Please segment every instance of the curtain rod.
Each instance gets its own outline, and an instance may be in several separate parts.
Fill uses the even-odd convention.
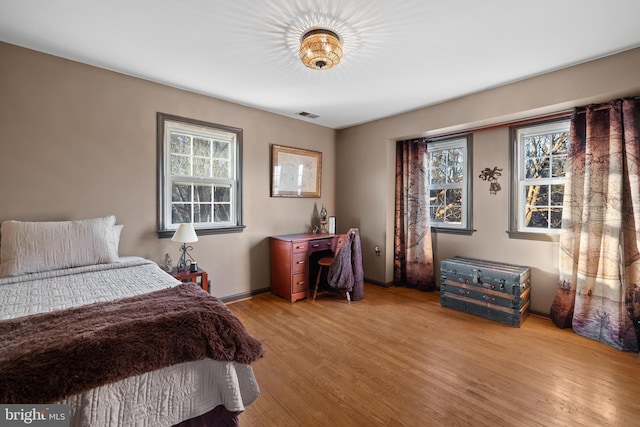
[[[610,107],[611,102],[619,99],[624,100],[633,100],[637,101],[640,100],[640,96],[634,96],[630,97],[624,97],[615,99],[604,103],[600,103],[592,104],[586,106],[580,107],[576,107],[575,110],[577,114],[582,114],[586,112],[590,108],[594,110],[594,111],[598,111],[606,109]]]
[[[505,122],[489,125],[469,128],[464,130],[425,137],[413,138],[411,139],[420,139],[425,138],[428,140],[435,140],[463,135],[476,132],[480,132],[514,126],[519,126],[531,123],[563,118],[569,118],[574,110],[564,110],[555,113],[518,120]]]
[[[574,111],[579,114],[584,113],[589,106],[584,106],[580,107],[574,107],[570,109],[540,116],[537,116],[524,119],[499,123],[491,125],[468,128],[464,130],[436,135],[435,136],[421,137],[429,140],[434,140],[453,137],[463,135],[470,133],[479,132],[514,126],[519,126],[542,121],[564,118],[570,118]],[[589,104],[595,106],[596,110],[604,109],[609,107],[611,100],[610,102],[595,104]],[[627,100],[632,99],[637,101],[640,100],[640,96],[634,96],[628,97],[617,98]],[[421,138],[412,138],[416,140]]]

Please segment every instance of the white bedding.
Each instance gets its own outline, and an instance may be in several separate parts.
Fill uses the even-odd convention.
[[[221,404],[231,411],[241,411],[258,397],[259,389],[251,367],[234,362],[221,362],[209,359],[179,364],[96,388],[70,397],[62,402],[70,404],[71,426],[169,426],[203,414]],[[47,312],[97,302],[113,300],[175,286],[179,282],[151,261],[135,257],[126,257],[115,263],[86,266],[0,279],[0,320],[9,319],[26,315]]]

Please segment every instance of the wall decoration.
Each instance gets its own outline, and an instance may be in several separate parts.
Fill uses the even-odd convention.
[[[501,176],[501,171],[504,170],[497,167],[492,168],[494,169],[486,168],[484,169],[479,176],[482,180],[491,182],[490,183],[489,193],[494,195],[501,190],[501,186],[497,181],[499,176]]]
[[[271,197],[314,197],[319,198],[321,194],[322,153],[317,151],[308,150],[277,145],[272,145],[271,168]]]

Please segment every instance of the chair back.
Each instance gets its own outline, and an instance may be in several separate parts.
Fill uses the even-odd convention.
[[[346,239],[350,239],[352,241],[355,237],[357,230],[356,228],[351,228],[346,234],[345,232],[344,238],[339,238],[335,240],[335,247],[333,248],[334,256],[334,257],[338,255],[339,251],[341,250],[345,243]]]

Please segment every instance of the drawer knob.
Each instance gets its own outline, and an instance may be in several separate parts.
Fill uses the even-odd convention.
[[[301,261],[297,261],[296,264],[301,265],[299,264],[304,264],[304,262],[302,259]]]
[[[318,244],[313,244],[312,246],[313,248],[317,248],[321,246]]]

